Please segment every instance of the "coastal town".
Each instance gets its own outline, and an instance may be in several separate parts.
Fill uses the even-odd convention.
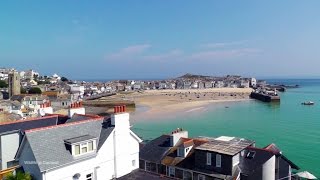
[[[51,76],[43,75],[33,70],[21,71],[10,69],[2,68],[0,72],[1,88],[0,115],[0,180],[11,176],[13,172],[24,172],[31,177],[38,180],[75,179],[79,180],[108,179],[159,179],[238,180],[242,179],[253,180],[299,179],[298,172],[299,166],[289,160],[275,144],[268,144],[264,147],[257,147],[255,141],[239,137],[222,136],[218,137],[188,137],[188,131],[181,128],[176,129],[169,133],[149,141],[145,141],[131,130],[130,113],[137,104],[162,109],[161,114],[168,113],[174,108],[193,107],[210,103],[243,100],[248,100],[252,90],[268,86],[265,81],[260,81],[253,78],[244,78],[237,76],[216,77],[187,74],[178,78],[163,80],[117,80],[105,82],[95,82],[73,81],[55,74]],[[156,111],[150,110],[150,114],[155,115]],[[144,116],[149,113],[145,111]]]
[[[252,87],[262,87],[266,85],[266,81],[258,81],[254,78],[243,78],[240,76],[229,76],[221,77],[203,76],[187,74],[178,78],[163,80],[116,80],[104,82],[95,82],[75,81],[62,77],[57,74],[50,75],[43,75],[34,70],[18,71],[11,68],[0,68],[1,91],[0,96],[0,112],[8,120],[21,119],[31,117],[37,117],[47,113],[66,113],[66,109],[70,107],[73,103],[82,102],[88,106],[105,106],[112,107],[120,102],[129,106],[135,107],[135,102],[133,97],[141,96],[143,94],[159,93],[174,97],[175,96],[181,100],[194,101],[204,99],[222,97],[229,99],[248,98]],[[107,98],[109,103],[103,104],[102,98]],[[247,91],[239,91],[236,89],[244,89]]]

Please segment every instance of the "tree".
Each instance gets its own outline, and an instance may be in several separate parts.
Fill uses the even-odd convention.
[[[42,92],[40,88],[38,87],[33,87],[29,89],[28,93],[31,94],[41,94]]]
[[[7,82],[3,80],[0,80],[0,88],[7,88],[8,86]]]
[[[21,87],[20,90],[21,95],[22,94],[26,94],[27,93],[26,89],[25,89]]]
[[[68,81],[70,81],[65,77],[61,77],[61,81],[65,82]]]
[[[12,173],[8,175],[3,179],[7,180],[32,180],[32,176],[28,173],[23,173],[22,171],[18,171],[14,174],[15,173]]]

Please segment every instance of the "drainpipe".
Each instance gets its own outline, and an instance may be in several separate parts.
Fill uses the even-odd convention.
[[[114,152],[114,179],[116,179],[117,175],[117,169],[116,154],[116,133],[114,130],[113,137],[113,142],[114,150],[113,148]]]

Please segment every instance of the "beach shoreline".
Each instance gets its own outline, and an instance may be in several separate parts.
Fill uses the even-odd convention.
[[[129,99],[135,102],[137,106],[135,112],[132,113],[135,121],[142,121],[145,119],[151,120],[164,114],[168,115],[172,114],[181,113],[190,113],[197,112],[203,108],[207,106],[219,103],[223,103],[236,102],[246,101],[250,100],[249,96],[252,90],[253,89],[247,88],[218,88],[216,89],[208,89],[174,90],[151,90],[140,93],[136,93],[128,95],[125,95],[125,98]],[[145,110],[140,110],[141,107]]]
[[[133,119],[136,121],[144,121],[145,119],[152,120],[157,119],[165,114],[166,116],[171,115],[182,113],[193,113],[198,112],[205,107],[213,104],[222,103],[236,102],[250,100],[249,96],[252,91],[252,88],[214,88],[210,89],[178,89],[154,90],[150,90],[134,92],[122,92],[110,97],[104,97],[86,104],[91,104],[96,105],[92,107],[88,106],[88,111],[93,112],[96,110],[102,112],[103,110],[102,106],[108,104],[112,104],[120,102],[133,102],[135,107],[136,108],[127,108],[128,112],[132,114]],[[105,106],[105,112],[112,113],[113,109],[109,107]]]

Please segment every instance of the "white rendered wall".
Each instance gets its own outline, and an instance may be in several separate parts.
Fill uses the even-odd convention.
[[[263,164],[262,171],[262,180],[275,180],[275,159],[276,159],[274,155],[273,157],[269,159],[266,163]]]
[[[19,133],[11,133],[13,134],[9,134],[0,136],[1,140],[0,139],[1,145],[1,151],[0,157],[2,161],[1,160],[1,165],[2,169],[7,169],[7,162],[13,161],[15,157],[17,151],[19,147],[20,140],[20,136]]]
[[[81,107],[77,108],[70,108],[68,111],[68,116],[71,118],[74,114],[78,114],[85,115],[85,108],[84,107]]]

